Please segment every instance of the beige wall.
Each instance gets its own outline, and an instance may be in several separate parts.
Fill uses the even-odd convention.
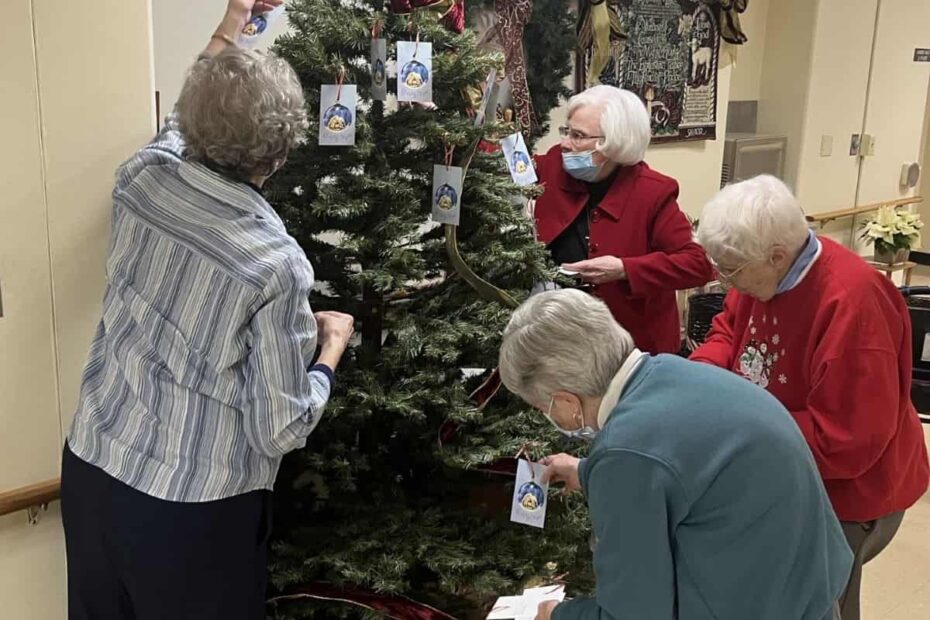
[[[77,398],[79,381],[92,331],[99,318],[113,174],[118,164],[152,135],[153,125],[149,0],[99,0],[90,11],[85,4],[50,0],[6,0],[0,27],[0,90],[3,94],[0,127],[5,147],[0,155],[0,179],[6,192],[0,204],[0,283],[3,305],[0,332],[0,394],[0,492],[58,476],[61,445]],[[0,518],[0,616],[13,619],[60,620],[66,616],[64,547],[59,509],[54,504],[35,526],[28,525],[25,512]]]
[[[732,73],[729,100],[736,101],[759,100],[761,92],[761,79],[765,50],[766,27],[770,0],[753,0],[748,6],[746,11],[740,18],[742,28],[749,40],[741,46],[729,46],[735,58],[734,67]]]
[[[223,16],[228,0],[152,0],[152,16],[155,89],[160,92],[160,105],[162,118],[170,113],[179,94],[188,68],[205,46],[208,38]],[[265,33],[259,49],[266,49],[280,33],[287,32],[287,17],[283,16]]]
[[[801,139],[807,107],[807,86],[810,78],[814,28],[817,14],[816,3],[808,0],[780,0],[770,4],[767,18],[760,90],[758,128],[761,133],[784,135],[788,137],[785,171],[785,179],[791,186],[796,186]]]
[[[848,155],[851,135],[862,132],[866,101],[872,37],[878,0],[820,0],[814,36],[812,69],[807,91],[807,114],[801,136],[799,168],[796,190],[805,209],[811,212],[850,207],[856,204],[856,191],[859,175],[859,158]],[[821,142],[824,135],[833,138],[833,150],[829,156],[820,155]]]

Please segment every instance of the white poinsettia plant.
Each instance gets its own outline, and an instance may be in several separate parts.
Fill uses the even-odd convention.
[[[873,241],[876,251],[893,252],[900,250],[909,250],[919,246],[921,242],[920,230],[923,226],[920,215],[906,210],[900,210],[890,206],[879,208],[878,213],[863,223],[861,239]]]

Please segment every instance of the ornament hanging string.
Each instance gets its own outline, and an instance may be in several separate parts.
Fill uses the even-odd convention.
[[[340,67],[340,71],[337,80],[337,88],[336,101],[337,103],[341,102],[341,97],[342,89],[346,75],[346,71],[344,67]]]
[[[383,22],[380,18],[374,22],[374,23],[371,29],[371,34],[373,39],[380,39],[382,32]]]
[[[532,465],[532,460],[529,455],[527,448],[528,444],[524,443],[514,457],[517,461],[521,456],[525,458],[530,465],[530,473],[531,481],[535,481],[535,471]]]
[[[418,28],[416,32],[415,46],[413,56],[413,58],[416,58],[418,54],[419,47],[420,41],[420,33]]]
[[[447,171],[452,164],[455,147],[454,145],[445,144],[445,154],[444,161]]]

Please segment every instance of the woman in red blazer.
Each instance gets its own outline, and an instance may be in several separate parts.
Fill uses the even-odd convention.
[[[677,205],[678,182],[652,170],[642,161],[650,140],[650,120],[644,105],[633,93],[610,86],[594,86],[571,99],[567,125],[560,128],[563,142],[536,159],[538,175],[546,190],[534,207],[538,239],[549,247],[553,259],[565,269],[575,271],[608,306],[618,322],[631,333],[638,348],[653,354],[680,351],[680,323],[675,290],[699,286],[712,279],[713,272],[702,248],[693,240],[691,226]]]

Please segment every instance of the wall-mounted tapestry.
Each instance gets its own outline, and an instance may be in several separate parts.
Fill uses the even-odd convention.
[[[576,72],[576,90],[580,91],[595,84],[609,84],[633,91],[644,101],[650,114],[654,143],[677,141],[715,139],[716,133],[717,79],[720,45],[720,30],[716,8],[702,0],[581,0],[578,26],[579,44]]]

